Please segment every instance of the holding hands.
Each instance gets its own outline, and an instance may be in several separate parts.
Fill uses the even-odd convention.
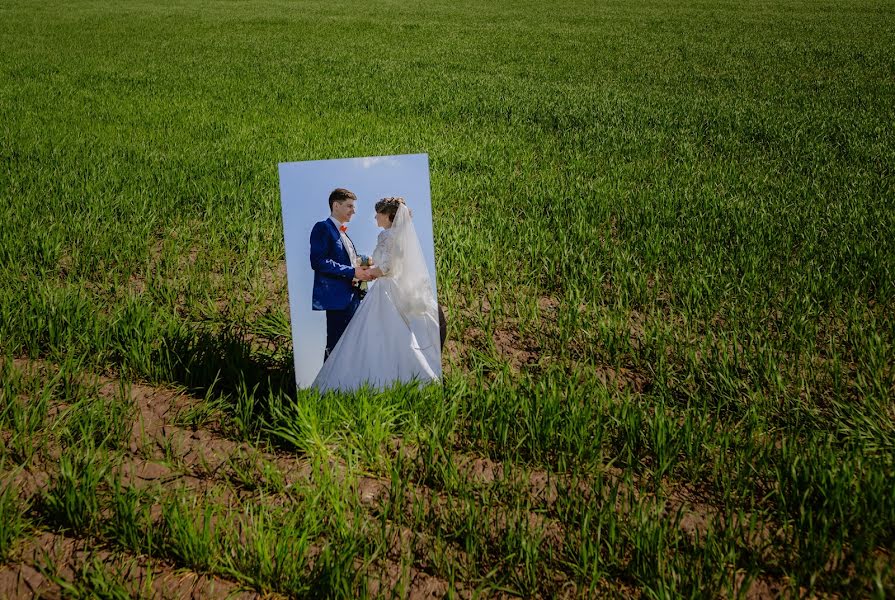
[[[376,272],[380,270],[377,268],[364,266],[360,266],[355,268],[355,279],[362,281],[372,281],[376,279],[381,273]]]
[[[355,269],[355,279],[362,281],[372,281],[382,275],[381,270],[374,266],[374,263],[372,257],[363,255],[359,257],[358,264]]]

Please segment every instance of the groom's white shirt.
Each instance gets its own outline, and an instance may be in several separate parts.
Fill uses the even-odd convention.
[[[346,234],[346,233],[341,230],[343,223],[336,219],[335,217],[331,216],[330,219],[335,225],[339,233],[341,239],[350,257],[352,267],[356,267],[358,264],[358,260],[355,248],[354,248],[353,244]]]

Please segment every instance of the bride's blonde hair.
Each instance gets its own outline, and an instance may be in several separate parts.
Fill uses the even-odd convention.
[[[403,197],[387,197],[379,200],[374,207],[377,213],[388,215],[390,222],[393,222],[398,209],[401,204],[407,205]]]

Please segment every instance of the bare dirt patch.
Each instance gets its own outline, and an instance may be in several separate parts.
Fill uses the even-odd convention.
[[[91,542],[45,531],[21,545],[15,563],[0,568],[0,597],[9,599],[44,598],[66,598],[67,594],[54,578],[76,582],[84,573],[100,571],[134,596],[146,594],[156,598],[196,599],[226,599],[249,600],[261,597],[256,593],[243,590],[239,584],[219,577],[199,574],[189,570],[176,568],[171,564],[94,547]]]
[[[628,390],[637,394],[648,392],[652,386],[652,381],[650,377],[638,369],[621,366],[615,367],[604,364],[579,364],[574,365],[571,371],[579,373],[579,377],[593,377],[610,390]]]
[[[532,339],[526,339],[515,330],[511,329],[497,329],[494,334],[493,339],[495,346],[500,354],[510,365],[512,369],[518,371],[536,364],[541,354],[541,347]]]

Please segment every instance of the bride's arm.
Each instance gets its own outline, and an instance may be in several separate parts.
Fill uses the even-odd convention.
[[[387,276],[391,270],[392,257],[391,246],[391,237],[385,230],[379,234],[377,241],[377,245],[373,252],[372,258],[374,266],[370,269],[370,273],[377,277]]]

